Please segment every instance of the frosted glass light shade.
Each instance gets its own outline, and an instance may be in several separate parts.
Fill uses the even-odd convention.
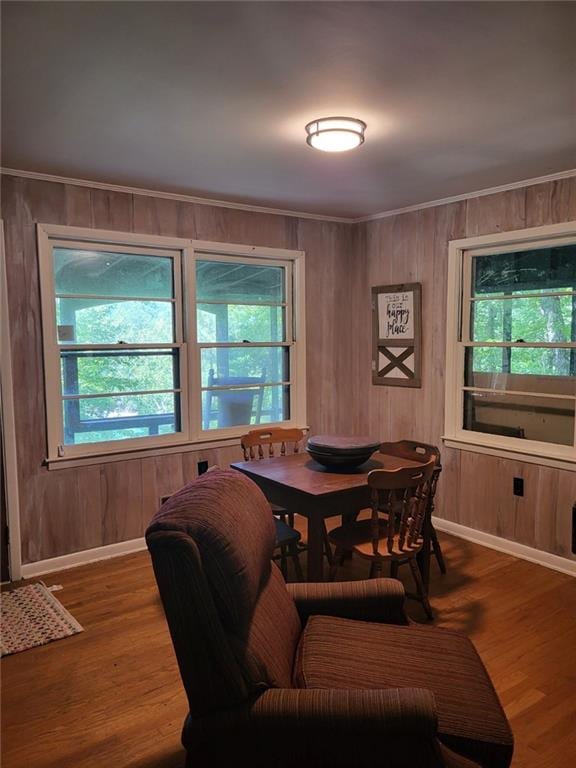
[[[307,135],[307,143],[314,148],[326,152],[344,152],[360,146],[364,141],[364,133],[367,126],[363,121],[354,118],[340,117],[328,117],[314,120],[307,124],[305,128]]]

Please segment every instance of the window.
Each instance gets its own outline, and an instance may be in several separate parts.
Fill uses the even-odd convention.
[[[254,424],[304,424],[303,343],[295,343],[304,319],[294,299],[294,285],[303,281],[303,254],[296,252],[195,242],[177,239],[128,235],[40,224],[38,228],[41,273],[49,460],[195,442],[237,436]]]
[[[198,254],[196,261],[197,331],[200,352],[203,429],[208,430],[244,424],[274,423],[290,420],[290,366],[291,324],[287,319],[287,295],[291,280],[290,264],[264,264],[245,259],[241,262],[233,258],[224,261],[220,255],[212,259]]]
[[[450,244],[446,410],[446,438],[459,441],[576,462],[576,224],[540,228],[455,242]]]

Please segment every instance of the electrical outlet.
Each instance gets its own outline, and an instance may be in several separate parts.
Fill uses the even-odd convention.
[[[515,496],[524,497],[524,482],[523,478],[517,477],[513,477],[513,493]]]

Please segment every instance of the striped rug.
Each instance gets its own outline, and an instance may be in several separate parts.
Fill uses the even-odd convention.
[[[16,653],[82,632],[83,628],[42,583],[36,583],[1,593],[0,600],[1,623],[0,628],[0,655],[3,656]]]

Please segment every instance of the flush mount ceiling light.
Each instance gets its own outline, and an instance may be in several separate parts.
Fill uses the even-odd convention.
[[[304,127],[307,133],[307,143],[313,148],[327,152],[345,152],[360,146],[364,141],[364,133],[367,126],[362,120],[346,117],[328,117],[313,120]]]

